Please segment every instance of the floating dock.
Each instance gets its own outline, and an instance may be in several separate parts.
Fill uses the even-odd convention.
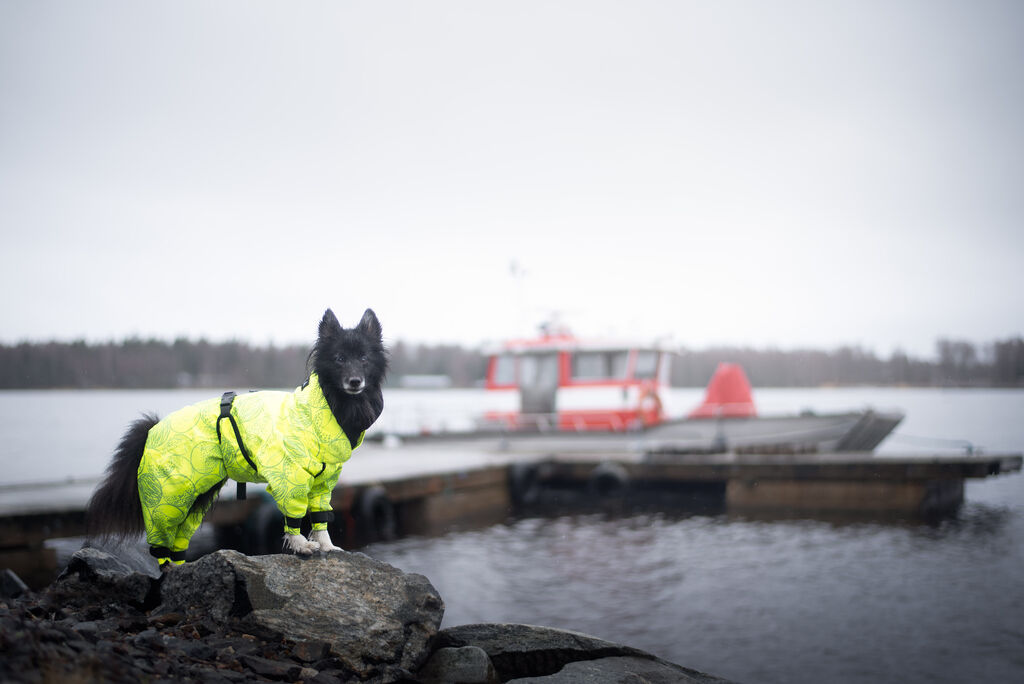
[[[426,535],[499,523],[516,514],[618,504],[689,510],[708,507],[729,513],[808,516],[831,515],[893,516],[912,519],[949,514],[963,502],[965,481],[1021,471],[1021,454],[968,454],[956,456],[880,456],[870,452],[797,453],[670,453],[652,451],[628,439],[591,438],[566,441],[542,437],[528,439],[495,438],[435,439],[399,445],[366,442],[346,465],[332,503],[336,514],[331,539],[347,548],[406,535]],[[10,567],[31,586],[45,586],[56,574],[56,553],[46,540],[85,535],[85,506],[97,480],[0,486],[0,568]],[[282,520],[272,500],[252,484],[247,500],[234,500],[232,487],[228,486],[205,520],[219,546],[237,548],[252,554],[279,551]]]

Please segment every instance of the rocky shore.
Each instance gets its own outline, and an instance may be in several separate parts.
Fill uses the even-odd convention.
[[[8,573],[0,581],[0,682],[241,682],[245,681],[481,683],[512,682],[722,682],[726,681],[663,660],[639,650],[576,633],[535,626],[499,624],[465,625],[439,630],[445,604],[425,576],[407,573],[358,553],[335,552],[306,559],[285,555],[249,557],[234,551],[220,551],[161,575],[148,558],[87,548],[77,552],[60,578],[42,591],[30,592]]]

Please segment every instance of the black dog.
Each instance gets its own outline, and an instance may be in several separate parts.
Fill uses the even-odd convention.
[[[145,531],[153,554],[161,564],[183,562],[188,543],[228,477],[239,482],[264,482],[285,517],[285,547],[300,554],[335,550],[326,528],[332,516],[330,498],[344,463],[383,409],[382,383],[387,369],[387,353],[383,345],[381,326],[372,310],[367,309],[356,328],[344,329],[329,309],[320,321],[318,338],[307,361],[308,380],[293,392],[262,391],[235,396],[231,393],[180,409],[162,420],[150,415],[134,422],[123,437],[105,477],[88,504],[89,533],[121,537]],[[300,534],[299,525],[307,513],[314,528],[308,540]]]

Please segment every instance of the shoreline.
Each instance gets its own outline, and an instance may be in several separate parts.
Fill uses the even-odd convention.
[[[30,591],[6,570],[0,600],[0,680],[14,682],[40,682],[71,679],[100,682],[177,681],[221,682],[298,681],[331,684],[342,682],[458,682],[488,684],[519,680],[535,682],[620,682],[623,676],[638,676],[653,682],[724,683],[722,679],[665,661],[643,651],[574,632],[527,625],[463,625],[439,631],[444,605],[427,579],[357,553],[337,552],[307,559],[283,555],[250,557],[231,551],[219,552],[156,576],[142,556],[115,557],[94,548],[78,552],[59,579],[38,592]],[[299,618],[298,628],[281,616],[281,596],[307,591],[310,577],[326,583],[324,568],[345,587],[331,587],[330,596],[348,594],[350,603],[312,608],[285,607]],[[380,641],[379,626],[397,620],[405,625],[393,630],[398,639]],[[336,626],[324,632],[317,623],[325,621]],[[229,574],[235,579],[218,587]]]

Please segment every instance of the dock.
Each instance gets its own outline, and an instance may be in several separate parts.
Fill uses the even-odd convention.
[[[429,439],[396,445],[366,442],[345,467],[332,501],[336,516],[330,531],[335,544],[349,548],[408,535],[433,535],[455,529],[471,529],[503,522],[513,515],[553,510],[568,511],[612,505],[716,511],[754,515],[860,515],[921,519],[953,513],[964,501],[964,482],[1021,471],[1022,454],[990,454],[881,456],[868,452],[794,453],[670,453],[630,441],[629,436],[618,439],[580,439],[567,442],[552,438],[520,439],[515,438]],[[85,535],[85,505],[98,479],[0,486],[0,568],[11,568],[31,586],[45,586],[58,572],[55,550],[45,541]],[[258,485],[249,485],[249,498],[236,501],[233,487],[225,487],[203,526],[211,528],[217,545],[256,554],[279,551],[282,519],[272,500]]]

